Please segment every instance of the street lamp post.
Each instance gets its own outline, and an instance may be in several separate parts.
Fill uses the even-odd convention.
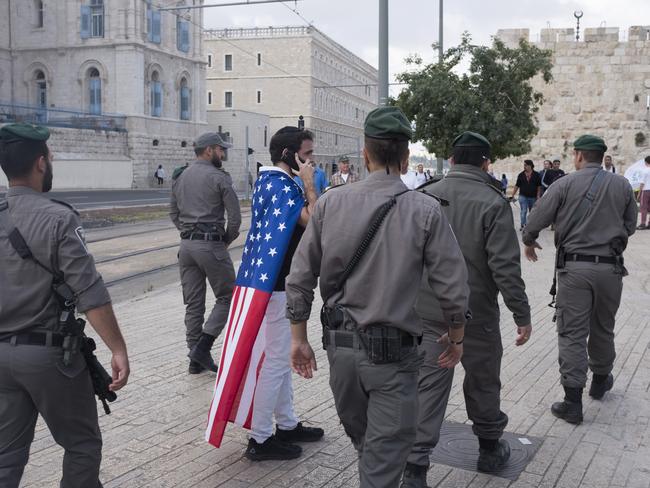
[[[439,0],[439,40],[438,45],[439,63],[442,65],[444,53],[443,55],[443,0]],[[443,173],[443,158],[437,155],[436,174],[441,176]]]
[[[580,19],[584,16],[583,11],[575,11],[574,13],[574,17],[575,17],[577,22],[576,33],[576,42],[578,42],[580,38]]]
[[[389,23],[388,16],[389,8],[389,4],[388,0],[379,0],[379,80],[378,103],[381,107],[387,105],[388,99],[389,59],[388,44],[389,32],[388,34]]]

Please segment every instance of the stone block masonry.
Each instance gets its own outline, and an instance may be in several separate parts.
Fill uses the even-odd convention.
[[[565,170],[572,170],[572,143],[580,134],[591,133],[604,138],[618,170],[622,173],[625,168],[650,153],[650,26],[634,26],[624,33],[617,28],[586,28],[581,34],[581,40],[576,42],[574,28],[543,29],[535,43],[538,47],[553,51],[553,82],[547,86],[541,79],[534,79],[533,86],[544,94],[545,103],[536,115],[539,131],[531,143],[530,154],[497,162],[495,171],[514,177],[520,170],[523,159],[534,159],[537,168],[541,168],[543,159],[561,158]],[[497,37],[513,48],[521,38],[530,40],[529,29],[507,29],[497,31]]]

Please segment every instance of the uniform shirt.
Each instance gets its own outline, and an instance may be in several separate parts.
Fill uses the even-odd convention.
[[[516,185],[514,185],[520,189],[520,195],[524,197],[531,198],[536,198],[537,196],[538,189],[542,184],[540,175],[536,171],[532,171],[529,179],[528,179],[524,170],[517,177]]]
[[[610,246],[615,239],[621,239],[626,246],[628,237],[635,232],[638,209],[630,184],[623,176],[606,173],[591,208],[582,219],[570,228],[573,214],[577,211],[597,172],[601,170],[599,163],[588,163],[584,168],[559,179],[549,188],[529,215],[522,237],[524,244],[533,245],[541,230],[554,223],[556,228],[555,235],[555,245],[561,244],[567,253],[601,256],[610,256],[614,254]],[[564,236],[563,243],[557,242],[560,236]]]
[[[23,331],[38,325],[41,329],[56,330],[58,323],[58,305],[52,291],[53,276],[29,259],[21,259],[8,240],[8,225],[14,226],[22,235],[37,260],[50,270],[60,272],[68,285],[78,297],[77,310],[82,313],[110,302],[110,297],[92,257],[86,247],[83,230],[78,214],[69,206],[51,200],[30,188],[17,186],[9,188],[7,193],[8,209],[0,213],[0,312],[0,334]]]
[[[426,191],[449,201],[450,205],[442,208],[458,241],[468,269],[470,293],[469,306],[472,313],[471,324],[498,324],[500,316],[498,301],[498,292],[502,294],[507,307],[511,310],[515,323],[519,326],[529,325],[531,321],[530,307],[521,275],[520,258],[520,249],[516,232],[512,224],[513,220],[511,206],[500,190],[494,187],[491,176],[473,165],[458,165],[452,167],[445,179],[427,187]],[[423,283],[416,308],[419,315],[429,321],[444,322],[444,316],[438,302],[427,283]]]
[[[461,253],[450,227],[436,199],[418,192],[409,192],[397,197],[397,204],[390,210],[362,259],[348,279],[341,292],[333,295],[338,280],[365,235],[379,208],[394,195],[407,190],[402,180],[381,170],[372,173],[358,184],[336,188],[327,192],[318,200],[293,260],[291,270],[286,282],[287,304],[287,317],[294,321],[308,320],[316,286],[320,275],[320,292],[327,305],[339,304],[345,307],[354,321],[362,327],[372,324],[390,326],[421,336],[422,326],[414,307],[423,271],[425,271],[432,288],[438,296],[447,324],[464,325],[468,299],[467,270]]]
[[[210,161],[198,160],[193,163],[173,182],[170,207],[170,218],[180,231],[191,229],[198,223],[211,224],[216,227],[215,232],[224,236],[225,243],[229,244],[238,237],[241,223],[241,216],[239,202],[233,187],[230,175],[223,170],[215,167]],[[225,226],[226,221],[224,211],[228,214],[227,230]]]

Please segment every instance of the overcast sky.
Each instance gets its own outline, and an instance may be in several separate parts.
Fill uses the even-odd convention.
[[[490,42],[490,38],[499,28],[530,28],[532,41],[536,41],[540,29],[547,27],[559,28],[576,26],[573,11],[582,10],[581,28],[601,26],[627,28],[631,25],[650,25],[650,0],[517,0],[445,0],[444,44],[448,46],[459,42],[462,32],[466,30],[471,33],[475,42],[485,44]],[[373,65],[377,66],[377,50],[378,0],[300,0],[302,1],[247,6],[211,8],[205,10],[205,28],[211,28],[300,25],[306,22],[286,7],[297,8],[301,15],[323,32]],[[390,5],[390,77],[404,69],[404,58],[410,53],[418,53],[428,60],[433,59],[431,44],[438,39],[438,0],[391,0]],[[205,4],[223,4],[226,0],[205,0]]]

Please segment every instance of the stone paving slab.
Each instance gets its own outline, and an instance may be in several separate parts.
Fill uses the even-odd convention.
[[[339,423],[329,387],[326,355],[319,345],[318,303],[314,308],[308,331],[321,369],[311,382],[294,376],[296,409],[302,419],[325,428],[324,441],[306,446],[303,458],[285,462],[251,463],[242,456],[248,438],[245,430],[229,426],[221,449],[214,449],[202,439],[215,376],[207,374],[188,376],[184,338],[183,309],[180,286],[178,282],[142,296],[116,305],[116,312],[128,342],[132,365],[131,383],[120,393],[111,416],[99,414],[105,444],[101,478],[106,488],[173,488],[358,487],[357,457]],[[503,307],[502,333],[504,344],[502,409],[511,417],[507,430],[543,439],[540,448],[519,478],[513,481],[436,464],[429,473],[430,486],[483,488],[566,487],[650,487],[650,322],[648,318],[650,247],[650,231],[632,236],[626,258],[630,276],[625,279],[623,299],[616,328],[617,357],[614,372],[617,382],[601,403],[585,396],[585,422],[576,427],[553,418],[548,406],[562,396],[557,369],[557,340],[548,305],[553,258],[552,233],[544,232],[540,240],[543,249],[540,262],[522,264],[533,313],[534,332],[530,343],[520,348],[514,347],[515,328],[509,312]],[[22,487],[45,488],[58,486],[62,454],[43,423],[39,422]],[[447,411],[447,421],[467,422],[462,390],[463,369],[458,366]],[[108,352],[100,345],[100,358],[108,364]]]

